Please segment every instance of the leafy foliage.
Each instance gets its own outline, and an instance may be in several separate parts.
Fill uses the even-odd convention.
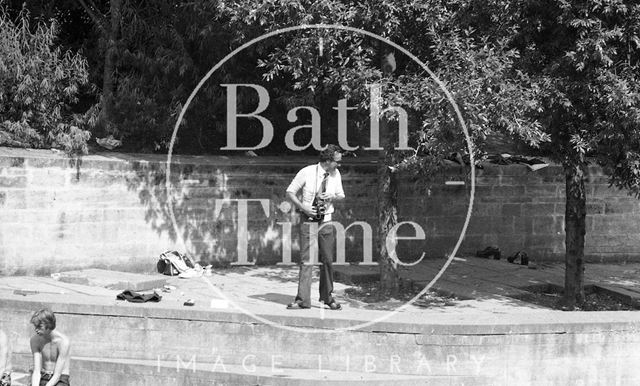
[[[569,309],[584,301],[584,237],[586,233],[586,204],[585,179],[588,156],[596,156],[609,175],[612,184],[640,196],[640,64],[640,5],[633,1],[616,0],[606,1],[599,0],[559,1],[541,0],[527,3],[522,12],[523,18],[520,35],[515,39],[516,45],[523,54],[520,67],[537,81],[543,91],[542,106],[539,117],[551,139],[548,149],[564,166],[566,177],[565,229],[566,233],[566,260],[564,302]]]
[[[541,118],[552,140],[550,148],[557,159],[566,164],[586,164],[585,156],[594,155],[609,170],[613,183],[621,187],[628,188],[638,194],[638,166],[635,162],[639,155],[640,141],[640,7],[636,2],[587,0],[575,2],[557,2],[544,1],[532,2],[526,11],[521,36],[517,39],[519,47],[524,54],[521,65],[524,71],[537,78],[543,92]]]
[[[183,105],[204,74],[217,62],[233,49],[232,42],[237,32],[219,12],[216,1],[186,3],[172,0],[162,0],[151,2],[122,1],[120,31],[118,38],[116,66],[117,89],[113,109],[113,123],[116,128],[116,136],[124,140],[126,150],[166,151],[179,113]],[[230,80],[235,83],[259,83],[260,78],[246,62],[251,63],[251,51],[240,60],[234,59],[205,84],[192,104],[182,123],[174,151],[193,153],[214,152],[224,144],[224,89],[215,85]],[[254,102],[251,98],[242,98],[240,102],[249,105]],[[104,35],[99,46],[105,51]],[[102,13],[109,7],[102,3]],[[252,139],[240,136],[240,141]]]
[[[471,1],[447,1],[429,2],[389,0],[360,3],[337,1],[318,2],[304,1],[267,1],[243,0],[226,3],[224,11],[240,30],[255,33],[306,23],[323,23],[345,25],[371,31],[400,44],[425,62],[452,94],[468,125],[477,156],[481,155],[484,140],[493,132],[502,132],[536,147],[550,138],[543,131],[534,113],[540,111],[540,87],[527,75],[516,68],[520,53],[509,45],[517,30],[513,23],[497,28],[478,13],[479,6]],[[351,113],[349,127],[356,127],[354,137],[367,136],[369,89],[373,83],[382,87],[387,105],[401,106],[411,113],[411,135],[413,151],[396,154],[397,166],[425,171],[452,151],[467,151],[459,124],[449,101],[433,79],[407,57],[396,52],[399,67],[394,76],[384,77],[380,69],[381,55],[390,48],[368,37],[342,31],[314,31],[299,32],[288,36],[284,44],[276,47],[260,63],[266,82],[293,83],[293,90],[281,93],[287,105],[299,105],[303,102],[349,98],[350,105],[355,104],[365,114]],[[490,4],[497,10],[508,8],[509,2],[495,1]],[[319,55],[319,44],[324,46],[324,56]],[[253,35],[240,35],[240,39],[248,39]]]
[[[425,61],[450,90],[463,111],[478,150],[491,132],[500,131],[534,145],[548,139],[525,111],[539,109],[536,97],[540,91],[525,75],[513,68],[519,53],[508,45],[518,22],[513,3],[498,0],[486,2],[452,0],[431,2],[388,0],[360,3],[335,0],[325,2],[264,0],[207,1],[186,3],[170,0],[143,3],[124,0],[122,4],[116,71],[117,87],[114,110],[117,134],[125,143],[138,144],[130,150],[164,150],[183,102],[209,67],[241,44],[268,31],[299,24],[334,23],[368,30],[395,41]],[[320,109],[324,142],[336,141],[336,113],[333,109],[338,99],[348,98],[350,107],[355,104],[361,111],[349,111],[349,143],[358,146],[368,145],[369,118],[367,108],[370,84],[382,84],[387,100],[412,111],[412,151],[405,154],[413,166],[431,165],[445,153],[466,148],[449,102],[423,71],[397,52],[398,69],[394,77],[383,79],[380,64],[381,46],[371,38],[341,31],[298,31],[263,41],[230,60],[203,88],[189,110],[179,134],[178,152],[214,152],[225,143],[224,89],[213,85],[228,82],[261,84],[269,87],[273,98],[269,110],[264,113],[277,128],[270,151],[279,153],[286,150],[283,143],[286,111],[296,106],[311,105]],[[240,131],[239,143],[255,143],[257,122],[245,120],[246,127]],[[248,111],[255,107],[255,95],[241,95],[239,111]],[[88,2],[93,14],[107,15],[108,1]],[[60,14],[74,14],[68,10],[80,7],[72,1],[60,2]],[[95,58],[95,50],[106,50],[105,37],[98,34],[100,43],[94,45],[90,57]],[[325,54],[320,58],[318,50],[321,39]]]
[[[82,128],[84,124],[83,118],[71,115],[70,106],[77,102],[77,95],[80,87],[87,83],[87,62],[81,55],[62,51],[56,44],[57,25],[55,20],[48,24],[40,23],[32,30],[29,24],[29,16],[26,10],[21,11],[16,22],[13,22],[4,9],[0,8],[0,140],[5,144],[40,148],[45,147],[60,147],[69,153],[86,153],[90,133]]]

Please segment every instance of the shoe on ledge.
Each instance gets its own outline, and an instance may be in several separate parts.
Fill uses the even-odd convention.
[[[493,257],[494,260],[500,260],[501,256],[501,252],[499,248],[495,247],[488,246],[483,250],[475,252],[477,257],[486,258]]]
[[[523,265],[528,265],[529,261],[528,255],[524,252],[522,251],[518,251],[512,256],[507,258],[508,262],[516,264],[515,261],[519,259],[520,259],[520,264]]]

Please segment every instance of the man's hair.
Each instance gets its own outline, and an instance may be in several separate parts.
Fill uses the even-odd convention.
[[[342,149],[338,146],[333,144],[329,144],[325,149],[321,151],[319,157],[321,162],[329,161],[333,161],[336,153],[342,153]]]
[[[31,318],[30,322],[36,327],[38,327],[44,324],[48,329],[53,330],[56,328],[56,319],[54,314],[51,310],[47,309],[42,309],[35,312]]]

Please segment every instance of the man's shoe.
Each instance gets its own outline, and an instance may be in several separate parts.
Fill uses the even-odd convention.
[[[289,309],[308,309],[312,307],[310,307],[304,306],[301,301],[295,301],[289,304],[288,304],[286,308]]]
[[[501,258],[501,253],[500,248],[488,246],[490,247],[487,247],[483,250],[475,252],[477,257],[486,258],[493,257],[493,259],[498,260]]]
[[[341,305],[334,300],[333,301],[329,303],[324,303],[332,310],[340,310],[342,309]]]
[[[528,257],[526,253],[522,251],[518,251],[512,256],[507,259],[509,263],[515,263],[516,259],[520,259],[520,264],[523,265],[528,265]]]

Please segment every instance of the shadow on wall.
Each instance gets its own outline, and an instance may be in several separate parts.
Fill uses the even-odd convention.
[[[298,231],[299,217],[288,203],[285,193],[286,188],[299,169],[308,164],[315,162],[314,158],[274,159],[211,157],[179,157],[171,166],[169,175],[170,183],[167,188],[167,169],[165,163],[132,161],[131,166],[136,176],[127,180],[127,189],[136,192],[141,203],[145,208],[145,220],[156,233],[169,236],[177,249],[184,251],[201,263],[222,266],[239,263],[271,264],[283,262],[296,262],[299,250]],[[370,197],[375,181],[375,174],[356,178],[355,169],[361,165],[346,165],[342,171],[345,187],[354,197],[341,204],[336,220],[346,224],[356,221],[366,221],[370,223],[375,217],[375,207],[370,198],[363,202],[357,191],[366,192]],[[345,237],[346,261],[363,261],[362,231],[355,226]]]
[[[271,264],[297,261],[299,249],[298,233],[299,217],[288,203],[285,193],[286,188],[299,169],[317,161],[312,157],[303,158],[201,157],[179,157],[171,166],[169,190],[165,163],[132,161],[131,165],[137,176],[128,182],[128,189],[136,192],[146,211],[145,220],[156,233],[168,235],[179,250],[185,251],[201,263],[219,266],[239,263]],[[462,227],[469,200],[469,186],[448,187],[444,182],[451,179],[468,180],[468,171],[455,169],[442,172],[428,180],[419,178],[400,178],[398,221],[413,221],[424,230],[425,240],[402,240],[396,247],[402,261],[410,263],[419,258],[423,251],[427,257],[441,257],[453,249]],[[347,199],[338,204],[334,219],[345,228],[343,245],[338,241],[338,255],[342,254],[346,263],[361,263],[365,261],[376,261],[378,238],[376,234],[377,212],[377,178],[375,161],[347,159],[341,169]],[[474,250],[484,245],[486,240],[480,237],[469,237],[468,249]],[[417,234],[411,226],[402,226],[397,235],[409,239]],[[493,230],[485,224],[479,232]],[[173,208],[174,222],[169,208]]]

